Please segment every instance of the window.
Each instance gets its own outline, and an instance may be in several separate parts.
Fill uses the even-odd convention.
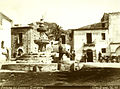
[[[102,53],[106,53],[106,48],[102,48]]]
[[[102,27],[104,28],[105,27],[105,23],[102,23]]]
[[[19,33],[19,44],[22,44],[22,33]]]
[[[103,40],[105,40],[105,33],[101,33],[102,39]]]
[[[90,43],[92,43],[92,33],[88,33],[86,34],[87,40],[88,45]]]

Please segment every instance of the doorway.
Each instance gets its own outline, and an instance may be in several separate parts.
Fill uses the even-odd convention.
[[[87,62],[93,62],[93,51],[90,49],[88,49],[87,52]]]

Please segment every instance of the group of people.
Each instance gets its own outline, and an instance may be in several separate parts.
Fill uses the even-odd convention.
[[[87,59],[88,57],[86,53],[84,53],[80,61],[81,62],[87,62]]]
[[[118,56],[108,56],[104,55],[103,57],[102,53],[99,52],[98,55],[98,62],[103,63],[120,63],[120,55]],[[87,57],[86,53],[84,53],[80,61],[81,62],[87,62],[87,61],[88,55]],[[96,60],[97,60],[97,59],[96,58]]]
[[[98,59],[99,62],[108,63],[120,63],[120,56],[102,56],[100,52],[99,54]]]

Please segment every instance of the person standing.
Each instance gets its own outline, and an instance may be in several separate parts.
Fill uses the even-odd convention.
[[[100,63],[102,55],[101,52],[99,52],[98,56],[98,60]]]
[[[63,55],[63,48],[61,44],[59,44],[59,61],[60,61]]]
[[[58,70],[62,69],[61,68],[61,60],[63,56],[63,48],[61,44],[61,41],[59,44],[59,49],[58,47],[59,52],[59,56],[58,65]]]
[[[86,53],[84,53],[84,60],[86,63],[88,58]]]
[[[7,61],[8,54],[7,50],[4,46],[4,41],[1,42],[0,53],[0,61],[5,62],[3,61]]]
[[[72,60],[75,60],[75,50],[72,50]]]

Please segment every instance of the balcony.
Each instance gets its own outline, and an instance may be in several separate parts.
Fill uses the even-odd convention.
[[[84,43],[84,46],[89,46],[87,47],[95,46],[95,43],[93,42],[89,43]]]
[[[49,44],[49,40],[43,39],[37,39],[39,40],[34,40],[35,43],[39,45],[44,44]]]

